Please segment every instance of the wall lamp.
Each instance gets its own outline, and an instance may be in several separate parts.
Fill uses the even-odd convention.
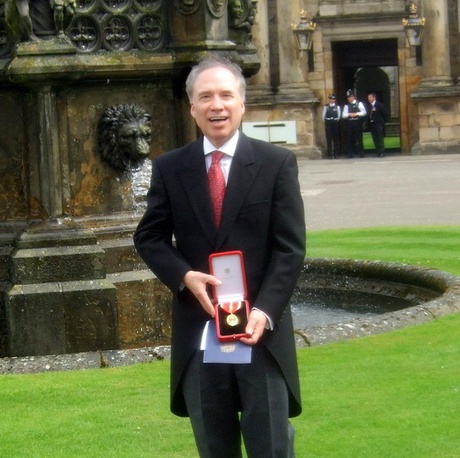
[[[409,17],[402,20],[402,22],[405,32],[407,40],[410,46],[413,47],[421,46],[425,24],[425,17],[419,17],[417,11],[417,7],[413,1],[409,7]]]
[[[291,27],[297,42],[298,48],[301,51],[307,51],[311,50],[313,41],[313,34],[316,28],[316,23],[309,19],[308,18],[308,13],[303,9],[300,14],[300,22],[296,25],[292,24]]]

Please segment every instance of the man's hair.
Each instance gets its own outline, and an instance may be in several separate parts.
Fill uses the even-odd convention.
[[[204,71],[213,68],[224,68],[232,73],[239,84],[239,90],[243,100],[245,99],[246,81],[242,73],[241,67],[226,57],[214,54],[210,54],[202,59],[198,64],[193,67],[188,76],[186,82],[186,90],[189,100],[192,100],[194,86],[197,78]]]

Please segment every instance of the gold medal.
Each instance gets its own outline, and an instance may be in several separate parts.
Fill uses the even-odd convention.
[[[232,313],[229,316],[228,314],[226,321],[228,325],[232,327],[237,325],[239,322],[239,320],[237,316]]]
[[[228,326],[233,327],[239,324],[239,318],[233,313],[239,309],[242,303],[238,302],[228,302],[230,303],[226,303],[222,304],[222,308],[229,314],[226,318],[226,322]]]

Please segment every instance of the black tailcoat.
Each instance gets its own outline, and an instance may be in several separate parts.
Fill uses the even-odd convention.
[[[250,306],[256,307],[268,314],[274,321],[274,330],[265,332],[259,344],[265,345],[278,363],[285,377],[290,393],[290,416],[298,415],[301,411],[299,383],[291,311],[288,303],[304,262],[305,250],[305,231],[304,210],[297,175],[298,170],[295,155],[288,150],[240,135],[228,179],[219,231],[214,226],[208,187],[202,138],[188,145],[160,156],[154,161],[151,186],[147,196],[148,208],[139,225],[134,237],[136,248],[148,267],[174,292],[171,367],[171,411],[177,415],[186,416],[187,412],[179,385],[186,365],[199,346],[204,324],[210,318],[187,288],[180,291],[182,278],[189,269],[209,273],[208,260],[210,253],[241,249],[244,256]]]

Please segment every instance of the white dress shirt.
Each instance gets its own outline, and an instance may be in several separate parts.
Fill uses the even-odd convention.
[[[235,134],[223,145],[219,148],[217,148],[211,143],[207,137],[204,137],[203,146],[205,156],[206,166],[207,172],[210,167],[212,162],[212,158],[211,153],[215,151],[219,151],[225,154],[219,162],[220,165],[224,174],[226,184],[227,184],[230,171],[231,165],[236,149],[239,137],[239,130],[237,130]],[[273,328],[273,321],[268,315],[261,311],[266,317],[267,321],[266,328],[272,330]],[[255,310],[260,310],[254,307]]]

